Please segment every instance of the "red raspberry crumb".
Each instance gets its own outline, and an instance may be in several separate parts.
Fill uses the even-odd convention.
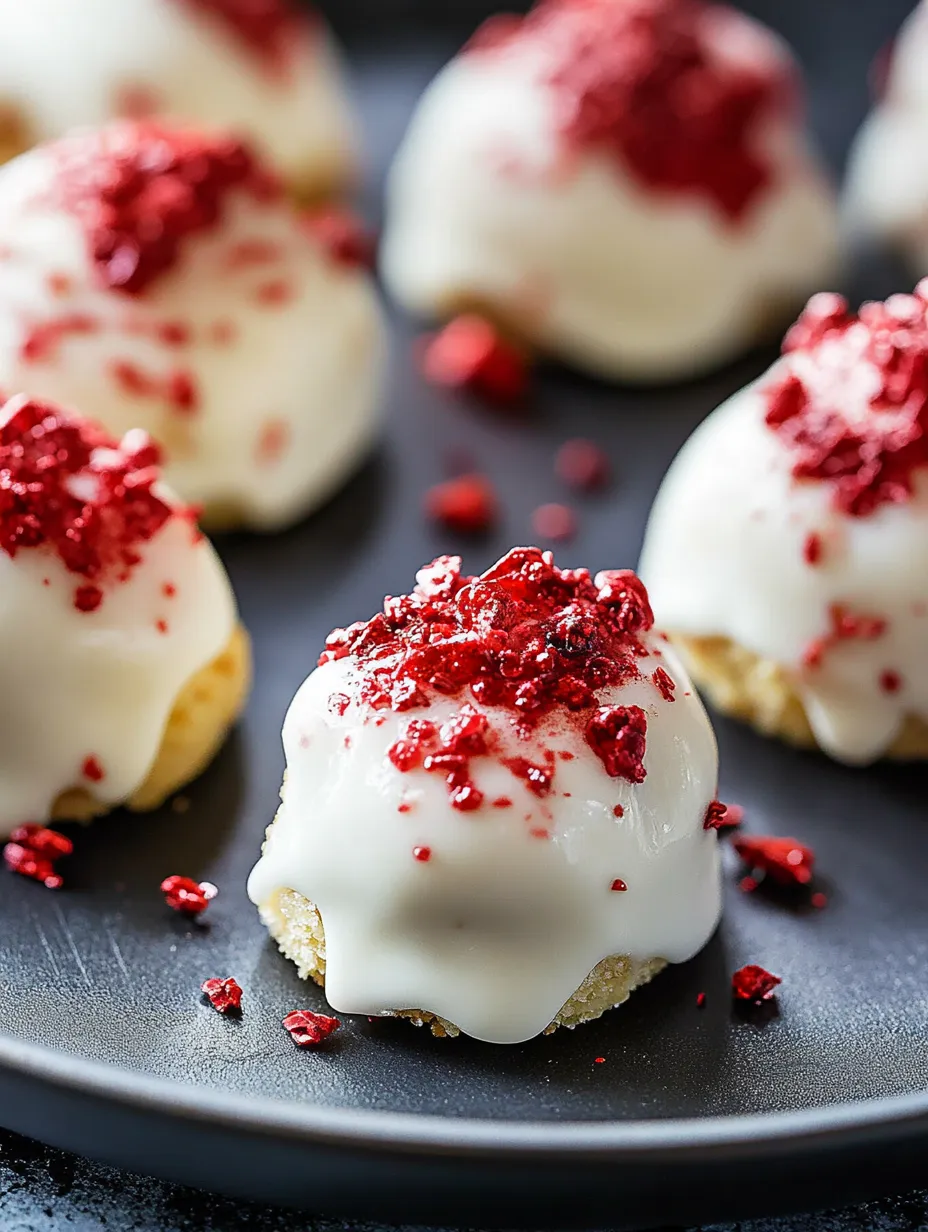
[[[16,828],[10,836],[10,841],[24,846],[36,853],[53,861],[73,853],[73,843],[71,839],[57,831],[34,824],[29,824]]]
[[[732,991],[735,1001],[754,1002],[770,1001],[774,996],[776,987],[782,983],[781,978],[754,964],[749,964],[736,971],[732,977]]]
[[[608,706],[599,708],[589,720],[586,729],[587,742],[603,763],[607,773],[612,777],[622,777],[635,784],[643,783],[647,772],[643,764],[646,746],[647,716],[639,706]]]
[[[761,871],[779,884],[804,886],[809,884],[813,877],[815,858],[813,850],[792,838],[769,836],[742,836],[734,840],[733,846],[742,861],[754,871]]]
[[[210,978],[204,981],[201,986],[201,992],[205,994],[211,1004],[219,1013],[226,1014],[240,1012],[242,1002],[243,990],[232,976],[224,978]]]
[[[613,814],[615,817],[620,818],[624,816],[624,807],[620,804],[616,804],[613,808]]]
[[[197,410],[199,405],[199,395],[194,377],[187,371],[178,369],[173,372],[168,379],[167,391],[169,400],[175,410],[180,413],[191,413]]]
[[[426,846],[417,846],[413,848],[412,853],[415,860],[419,862],[426,862],[430,861],[432,853],[430,847]]]
[[[579,491],[589,491],[601,488],[607,484],[610,474],[610,464],[608,456],[592,441],[576,437],[564,443],[557,453],[555,464],[556,475],[568,486]]]
[[[718,800],[712,800],[708,806],[703,825],[705,830],[715,830],[719,831],[736,827],[741,824],[744,814],[743,808],[737,804],[727,805]]]
[[[94,755],[86,757],[81,768],[82,775],[91,782],[98,783],[104,779],[105,773],[99,761]]]
[[[805,538],[803,546],[803,557],[806,563],[812,566],[818,565],[822,557],[822,538],[818,533],[810,532]]]
[[[199,915],[204,911],[218,892],[216,886],[208,882],[196,882],[191,878],[179,875],[172,875],[162,881],[160,888],[165,898],[166,904],[174,910],[188,915]]]
[[[577,531],[577,521],[574,513],[568,506],[557,503],[547,503],[535,509],[531,516],[532,529],[537,537],[555,542],[565,542],[573,538]]]
[[[491,401],[503,403],[514,403],[522,400],[527,393],[529,372],[526,357],[520,349],[499,334],[493,325],[482,317],[468,314],[455,318],[438,333],[427,340],[421,354],[421,368],[426,379],[437,385],[453,389],[467,389]]]
[[[696,1001],[697,1008],[703,1008],[706,1002],[706,993],[703,991],[701,991],[697,994]]]
[[[820,891],[811,894],[810,902],[813,907],[817,909],[822,909],[827,905],[828,901],[827,895]]]
[[[828,610],[830,629],[824,636],[815,639],[807,645],[802,655],[802,666],[810,671],[820,667],[826,653],[837,646],[842,642],[856,639],[870,641],[879,639],[886,631],[888,622],[882,617],[860,614],[852,614],[844,604],[832,604]]]
[[[290,441],[291,432],[287,420],[278,418],[272,418],[265,421],[259,433],[256,449],[256,459],[259,465],[271,465],[277,462],[286,451]]]
[[[55,872],[52,860],[17,842],[9,841],[3,846],[3,858],[8,868],[18,874],[43,883],[46,888],[59,889],[63,883],[63,878]]]
[[[898,672],[889,669],[882,672],[880,678],[880,686],[883,691],[889,693],[896,693],[902,688],[902,679]]]
[[[426,512],[431,519],[460,534],[476,534],[488,530],[496,520],[498,513],[496,493],[489,480],[481,474],[472,473],[447,480],[433,487],[427,492],[425,500]]]
[[[651,679],[665,701],[671,702],[675,701],[674,694],[676,683],[663,667],[658,667],[652,675]]]
[[[617,878],[612,881],[609,889],[614,892],[625,892],[628,888],[624,880]]]
[[[329,207],[320,211],[315,211],[304,216],[305,226],[310,235],[319,242],[329,258],[337,265],[372,269],[375,263],[376,239],[355,215],[343,209]]]
[[[290,301],[293,297],[295,292],[291,283],[284,279],[275,279],[262,284],[256,289],[255,296],[258,302],[267,306],[280,306]]]
[[[305,1010],[297,1010],[287,1014],[281,1025],[289,1032],[295,1044],[300,1047],[308,1047],[318,1045],[341,1026],[341,1022],[337,1018]]]
[[[601,1064],[605,1063],[606,1058],[602,1056],[598,1056],[594,1058],[594,1064]]]

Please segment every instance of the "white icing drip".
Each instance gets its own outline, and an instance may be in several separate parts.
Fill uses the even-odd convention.
[[[87,409],[116,436],[139,425],[166,446],[165,477],[191,503],[239,509],[247,523],[263,530],[283,526],[322,502],[343,481],[372,441],[385,345],[382,322],[371,280],[364,271],[334,264],[308,236],[287,202],[259,203],[243,192],[229,197],[222,226],[187,238],[178,263],[136,298],[101,288],[89,263],[86,240],[75,217],[45,201],[57,169],[53,146],[22,156],[0,170],[0,387]],[[113,375],[116,362],[127,362],[165,384],[173,371],[190,372],[199,392],[199,404],[189,415],[178,411],[165,396],[133,395]],[[65,333],[45,359],[27,360],[21,352],[31,326],[73,314],[88,315],[97,326],[93,333]],[[235,265],[230,259],[237,243],[278,245],[279,256],[266,262]],[[190,345],[170,345],[158,336],[158,326],[176,322],[192,331]],[[260,287],[281,282],[287,295],[281,303],[260,302]],[[261,446],[271,424],[280,434],[280,452],[268,453]],[[69,290],[58,294],[54,279],[64,274]],[[214,330],[231,326],[232,337],[223,343]]]
[[[187,517],[172,517],[151,541],[137,545],[141,561],[126,582],[104,584],[104,601],[95,612],[81,612],[74,605],[74,593],[82,578],[67,570],[52,548],[23,549],[13,558],[0,551],[0,695],[7,699],[0,731],[0,836],[22,823],[46,821],[56,797],[72,787],[85,787],[105,805],[118,805],[144,782],[160,748],[165,725],[177,695],[191,677],[224,650],[236,622],[235,602],[227,576],[211,545],[201,537],[195,542],[194,529]],[[82,768],[87,757],[95,758],[106,775],[99,783],[83,777]],[[160,498],[175,503],[169,490],[157,487]],[[165,596],[164,585],[174,586],[173,597]]]
[[[177,0],[37,0],[0,0],[0,100],[21,110],[33,140],[56,138],[78,126],[98,126],[117,116],[120,93],[127,89],[150,89],[160,101],[160,112],[197,124],[223,126],[256,140],[285,176],[310,191],[317,180],[329,187],[333,169],[343,178],[352,173],[357,159],[357,140],[336,57],[325,33],[315,24],[303,40],[291,40],[289,69],[282,77],[271,73],[219,20],[202,17]]]
[[[818,742],[835,758],[852,763],[873,761],[891,744],[907,712],[928,718],[928,661],[924,652],[928,613],[928,475],[918,474],[914,498],[901,504],[883,505],[867,517],[850,517],[832,508],[833,488],[826,482],[792,480],[793,455],[764,423],[767,404],[761,391],[767,377],[736,394],[703,423],[682,449],[664,481],[650,516],[640,568],[659,624],[673,632],[696,636],[721,636],[790,670]],[[841,603],[853,612],[887,619],[886,633],[873,640],[846,640],[828,649],[816,670],[802,669],[803,651],[829,630],[828,608]],[[855,380],[844,388],[843,411],[863,415],[868,387],[857,367]],[[805,562],[802,548],[810,532],[822,536],[822,558],[815,567]],[[799,352],[779,364],[790,363],[813,385],[815,367]],[[897,671],[903,684],[898,693],[886,693],[879,681],[884,671]]]
[[[646,779],[640,786],[609,777],[575,726],[545,727],[529,743],[513,737],[507,711],[481,708],[512,753],[543,761],[542,747],[573,752],[574,760],[557,760],[553,793],[541,800],[495,756],[471,761],[472,778],[487,797],[482,809],[466,814],[451,807],[442,776],[419,769],[401,774],[385,756],[412,716],[440,722],[462,704],[445,697],[407,715],[366,711],[354,701],[341,717],[327,706],[331,693],[355,694],[358,671],[349,658],[316,669],[297,692],[283,727],[287,772],[280,813],[247,888],[253,902],[265,905],[280,888],[293,888],[318,906],[326,930],[326,998],[340,1012],[376,1014],[405,1007],[436,1012],[476,1038],[505,1044],[538,1035],[601,959],[616,954],[685,962],[707,942],[720,916],[720,882],[716,835],[703,829],[705,811],[716,790],[717,754],[711,726],[678,661],[667,653],[640,661],[643,673],[662,665],[678,683],[676,701],[667,703],[648,680],[602,693],[601,704],[638,704],[648,711]],[[431,848],[431,860],[421,864],[411,854],[417,844]],[[513,807],[495,809],[489,802],[503,795]],[[627,882],[627,892],[610,891],[615,877]],[[551,838],[532,837],[532,828],[546,829]]]
[[[798,130],[778,125],[764,134],[776,172],[776,186],[739,226],[731,226],[709,203],[692,196],[656,194],[624,172],[613,158],[573,151],[568,167],[560,170],[554,94],[538,79],[544,63],[536,49],[520,43],[499,54],[466,53],[453,60],[426,91],[395,162],[388,186],[388,221],[381,248],[383,275],[392,292],[407,308],[426,314],[446,312],[452,299],[470,296],[511,311],[538,344],[607,376],[662,380],[705,368],[732,356],[755,340],[767,315],[827,283],[836,265],[837,226],[832,192]],[[768,31],[739,17],[752,37],[725,42],[729,55],[753,59],[759,41],[768,55],[790,55]]]

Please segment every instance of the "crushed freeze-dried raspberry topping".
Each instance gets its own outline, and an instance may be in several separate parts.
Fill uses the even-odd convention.
[[[720,831],[737,827],[741,824],[744,814],[743,808],[737,804],[727,805],[717,799],[710,802],[703,823],[704,829]]]
[[[828,608],[829,630],[825,635],[812,641],[803,651],[802,663],[805,668],[814,670],[820,667],[826,653],[843,642],[856,640],[871,641],[879,639],[886,631],[888,623],[883,617],[853,613],[843,604],[833,604]]]
[[[96,425],[71,417],[49,403],[23,401],[0,428],[0,549],[13,558],[20,550],[45,547],[55,552],[69,571],[85,580],[75,591],[75,607],[88,613],[101,605],[106,585],[125,580],[141,559],[139,547],[154,536],[175,512],[151,490],[158,477],[159,451],[143,431],[133,430],[119,444]]]
[[[587,569],[559,570],[552,555],[536,548],[515,548],[480,577],[463,575],[460,557],[440,557],[417,573],[417,585],[410,595],[386,598],[381,614],[330,634],[319,663],[352,657],[361,676],[360,701],[375,710],[409,711],[426,707],[436,695],[463,699],[458,714],[441,728],[426,720],[412,719],[390,751],[390,758],[401,772],[420,767],[445,774],[457,808],[478,808],[469,771],[469,759],[494,753],[495,739],[481,705],[508,709],[513,728],[524,736],[554,714],[580,731],[609,774],[638,784],[645,778],[646,714],[637,706],[601,705],[601,691],[640,679],[639,660],[648,653],[638,636],[652,626],[653,618],[644,586],[632,571],[605,571],[593,577]],[[537,794],[546,794],[554,773],[554,754],[545,763],[509,757],[504,763]]]
[[[176,263],[189,236],[216,228],[222,222],[229,192],[246,191],[260,201],[277,198],[279,187],[243,143],[228,137],[211,136],[189,130],[173,129],[154,122],[122,121],[96,132],[67,139],[54,147],[58,165],[52,200],[80,220],[98,279],[104,287],[139,296]]]
[[[3,858],[6,865],[11,871],[43,883],[49,889],[61,888],[64,879],[55,871],[55,864],[61,858],[73,854],[73,844],[71,840],[59,832],[34,824],[27,824],[15,829],[3,849]]]
[[[204,981],[201,986],[201,991],[208,999],[211,1004],[219,1013],[226,1014],[240,1012],[242,1003],[243,990],[232,976],[224,978],[210,978]]]
[[[490,322],[477,315],[466,314],[453,319],[438,333],[427,339],[422,349],[420,361],[423,374],[431,383],[453,389],[467,389],[495,403],[515,403],[521,401],[528,391],[529,369],[525,353],[502,336]]]
[[[179,4],[222,22],[240,44],[271,70],[280,71],[287,63],[294,48],[311,27],[311,15],[299,11],[289,0],[174,0]]]
[[[196,882],[191,878],[180,875],[171,875],[162,881],[160,888],[167,905],[174,910],[187,915],[198,915],[205,911],[209,904],[218,892],[217,887],[209,882]]]
[[[789,837],[747,835],[736,838],[732,844],[740,859],[755,873],[761,872],[779,884],[790,886],[807,886],[813,877],[815,859],[814,850]]]
[[[781,978],[754,964],[749,964],[736,971],[732,977],[732,991],[735,1001],[752,1002],[770,1001],[775,994],[776,987],[782,983]]]
[[[925,279],[912,295],[895,294],[884,302],[864,303],[855,317],[841,296],[825,293],[814,296],[783,342],[784,366],[766,388],[766,424],[776,433],[793,456],[792,473],[797,480],[815,480],[831,484],[834,508],[852,517],[866,517],[885,504],[904,502],[912,496],[917,473],[928,465],[928,283]],[[811,548],[807,539],[805,553],[808,563],[817,563],[821,546]]]
[[[693,194],[709,200],[731,223],[738,223],[773,182],[774,172],[757,136],[769,119],[795,107],[798,90],[793,71],[774,50],[768,50],[762,34],[725,8],[687,0],[544,0],[521,22],[495,23],[471,45],[474,52],[492,54],[518,40],[541,47],[546,57],[545,77],[556,98],[556,117],[563,142],[569,147],[592,148],[614,156],[642,183],[659,192]],[[749,43],[756,49],[750,57],[730,52]]]
[[[290,1013],[283,1019],[282,1024],[289,1033],[295,1044],[300,1047],[309,1047],[319,1044],[341,1026],[340,1019],[306,1010],[297,1010]]]
[[[498,517],[498,501],[492,484],[486,476],[476,473],[471,473],[452,478],[434,486],[425,494],[425,510],[430,519],[458,534],[479,534],[489,529]]]

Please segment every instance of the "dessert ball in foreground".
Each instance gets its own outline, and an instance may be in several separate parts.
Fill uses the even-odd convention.
[[[416,313],[444,315],[474,307],[535,346],[606,377],[657,380],[682,377],[730,358],[785,322],[807,295],[831,276],[837,254],[834,197],[803,134],[798,72],[788,49],[771,32],[731,9],[685,0],[541,0],[526,18],[500,17],[486,24],[431,85],[420,104],[391,174],[382,258],[386,282],[400,301]]]
[[[95,425],[53,405],[19,396],[0,407],[0,725],[0,834],[50,818],[84,820],[122,804],[137,810],[154,808],[208,764],[243,705],[249,683],[249,648],[225,571],[189,512],[160,481],[157,449],[140,429],[117,440]]]
[[[917,277],[928,273],[928,4],[923,2],[917,7],[902,28],[889,59],[883,96],[860,130],[851,151],[845,193],[845,206],[849,228],[860,238],[876,239],[904,255]]]
[[[799,745],[816,744],[840,761],[865,764],[882,756],[925,757],[928,747],[928,283],[911,295],[894,295],[884,303],[866,303],[855,316],[838,295],[817,294],[786,338],[782,356],[766,375],[731,398],[697,429],[670,468],[651,515],[641,565],[659,622],[673,635],[696,680],[718,707]]]
[[[357,141],[337,59],[323,21],[294,0],[53,0],[0,0],[0,158],[9,158],[38,143],[59,137],[77,127],[101,125],[118,118],[139,119],[159,115],[198,125],[223,127],[254,141],[275,166],[290,190],[302,198],[317,198],[344,187],[355,176]]]
[[[117,436],[134,427],[143,427],[163,448],[166,477],[182,498],[203,508],[206,524],[273,529],[291,522],[327,498],[356,466],[372,440],[383,346],[380,315],[371,280],[350,245],[329,243],[335,231],[292,207],[275,179],[247,147],[230,138],[142,122],[122,122],[42,146],[0,169],[0,386],[92,410],[96,419]]]
[[[711,725],[676,657],[653,629],[647,594],[631,571],[561,570],[538,548],[516,548],[478,578],[462,575],[460,557],[442,557],[420,570],[412,594],[386,599],[381,614],[330,634],[319,665],[296,694],[283,728],[287,767],[281,807],[247,889],[283,953],[320,985],[338,1012],[405,1016],[439,1035],[464,1033],[488,1042],[511,1043],[596,1018],[669,963],[688,960],[707,942],[720,916],[720,886],[716,834],[704,826],[717,784],[717,752]]]

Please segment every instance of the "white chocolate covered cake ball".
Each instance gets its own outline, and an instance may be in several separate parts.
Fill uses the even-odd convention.
[[[733,357],[782,322],[834,270],[837,232],[833,194],[803,134],[797,69],[788,49],[774,34],[734,10],[689,0],[541,0],[526,18],[500,17],[486,24],[429,86],[392,169],[381,264],[387,284],[402,304],[416,313],[446,315],[465,307],[479,309],[536,347],[605,377],[656,380],[680,378]]]
[[[883,95],[857,135],[850,155],[845,192],[845,208],[848,225],[857,238],[875,239],[899,252],[909,263],[916,277],[928,273],[928,3],[923,2],[916,8],[902,28],[890,55]]]
[[[719,708],[797,744],[816,744],[841,762],[866,763],[883,756],[926,757],[928,746],[928,284],[911,295],[894,295],[884,303],[866,303],[856,317],[838,295],[817,294],[785,339],[783,355],[766,375],[731,398],[697,429],[675,460],[658,495],[648,526],[641,566],[659,623],[671,632],[697,682]]]
[[[158,115],[199,126],[224,128],[254,142],[275,167],[292,193],[314,199],[345,187],[356,174],[357,139],[336,55],[321,18],[294,0],[27,0],[0,0],[0,158],[10,157],[39,142],[56,139],[76,127],[96,127],[118,118],[137,119]]]
[[[121,804],[137,809],[150,809],[201,771],[212,757],[244,703],[250,676],[249,648],[225,571],[191,514],[160,481],[157,447],[138,429],[117,441],[97,426],[51,404],[17,396],[0,407],[0,835],[54,818],[83,820]]]
[[[166,478],[184,499],[203,508],[207,524],[273,529],[292,522],[326,499],[359,463],[374,435],[383,345],[381,318],[371,278],[347,246],[328,243],[311,216],[299,213],[283,195],[279,183],[246,146],[230,138],[144,122],[122,122],[36,148],[0,169],[0,386],[92,410],[96,418],[116,436],[140,426],[163,446]]]
[[[462,1032],[488,1042],[511,1043],[596,1018],[669,963],[686,961],[705,945],[720,918],[718,839],[708,822],[717,782],[717,752],[711,725],[676,657],[653,629],[646,592],[630,571],[561,570],[538,548],[516,548],[478,578],[462,575],[460,557],[441,557],[420,571],[412,594],[386,599],[381,614],[332,633],[318,666],[298,691],[283,726],[287,768],[281,806],[247,889],[282,951],[320,985],[338,1012],[405,1016],[441,1035]]]

